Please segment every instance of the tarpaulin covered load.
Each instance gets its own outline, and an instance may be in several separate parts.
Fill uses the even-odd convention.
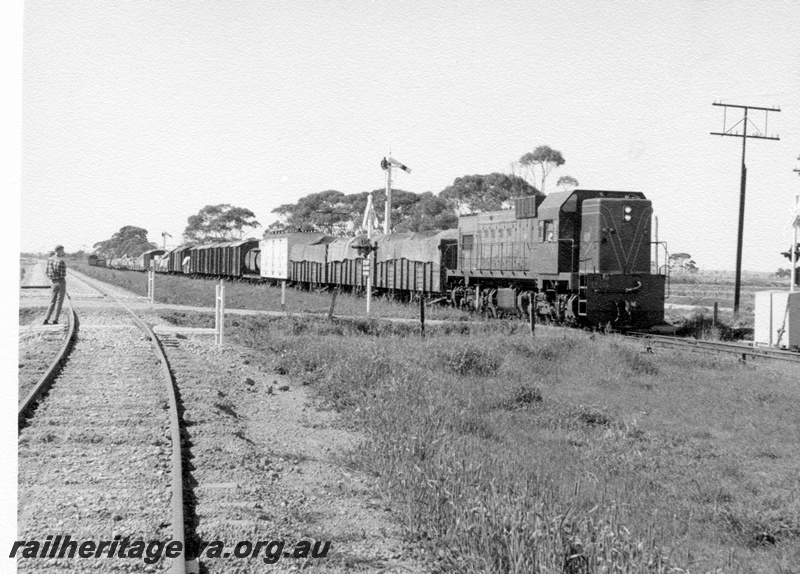
[[[358,252],[353,246],[355,244],[360,244],[366,241],[366,236],[361,236],[357,237],[343,237],[334,239],[328,246],[328,262],[336,262],[361,258]],[[384,236],[377,234],[372,237],[373,242]]]
[[[438,262],[441,257],[440,247],[442,239],[458,239],[458,230],[451,230],[402,233],[379,237],[376,241],[378,246],[376,257],[378,262],[383,262],[394,259],[403,259],[420,262]]]
[[[396,234],[379,239],[374,277],[374,287],[392,290],[440,292],[447,274],[442,263],[444,256],[442,249],[448,244],[456,244],[458,237],[458,230],[446,230]]]
[[[289,245],[290,247],[289,260],[295,262],[301,262],[305,261],[323,264],[326,262],[326,257],[328,244],[336,239],[320,233],[314,233],[312,234],[298,234],[298,237],[290,239]],[[315,235],[315,238],[306,238],[310,235]]]

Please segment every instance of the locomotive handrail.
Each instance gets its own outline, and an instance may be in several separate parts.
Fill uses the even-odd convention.
[[[588,250],[595,244],[599,244],[600,242],[596,240],[593,240],[593,241],[589,243],[583,256],[588,255]],[[592,258],[590,257],[584,257],[580,259],[579,260],[579,268],[580,268],[580,264],[592,260]],[[585,267],[582,273],[587,275],[588,271]],[[578,271],[581,272],[580,270]]]
[[[669,254],[667,245],[667,241],[650,242],[657,246],[656,248],[657,250],[659,246],[663,246],[665,257],[665,263],[664,267],[666,271],[664,274],[666,278],[666,283],[667,291],[666,289],[665,299],[668,299],[670,295],[671,280],[671,276],[669,262]],[[656,274],[660,274],[660,267],[656,269]]]

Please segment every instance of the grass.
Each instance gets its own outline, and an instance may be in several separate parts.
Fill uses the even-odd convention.
[[[432,325],[425,340],[403,325],[362,320],[328,322],[316,319],[248,317],[229,322],[229,340],[263,351],[263,367],[313,387],[321,399],[367,437],[352,458],[360,469],[378,476],[409,537],[420,541],[440,571],[477,572],[735,572],[747,573],[796,572],[800,559],[800,425],[796,374],[751,370],[727,360],[662,351],[649,355],[621,340],[574,331],[540,328],[533,342],[522,322],[467,323],[456,333]],[[200,315],[164,313],[167,318],[192,323]]]
[[[157,274],[156,279],[156,302],[185,305],[213,309],[215,302],[215,281],[210,279],[194,278],[177,275]],[[273,311],[281,311],[281,288],[265,284],[246,281],[238,282],[227,281],[225,285],[226,295],[226,307],[230,309],[249,309]],[[74,267],[82,273],[113,284],[143,296],[147,296],[147,274],[142,272],[117,270],[78,264]],[[294,313],[310,313],[327,314],[331,306],[332,294],[328,292],[312,292],[287,287],[285,312]],[[386,317],[416,319],[419,315],[418,307],[380,297],[373,297],[370,317],[379,318]],[[336,299],[334,311],[336,315],[365,316],[365,298],[340,292]],[[426,319],[445,319],[455,321],[474,320],[473,316],[468,313],[444,306],[426,307]]]

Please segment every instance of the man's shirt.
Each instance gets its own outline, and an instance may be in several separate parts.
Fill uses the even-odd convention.
[[[46,272],[47,277],[53,280],[66,279],[66,264],[63,258],[54,255],[48,259],[47,263]]]

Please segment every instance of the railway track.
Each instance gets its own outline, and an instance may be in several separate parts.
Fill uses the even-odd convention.
[[[18,572],[63,571],[169,571],[183,574],[186,570],[184,553],[166,560],[162,549],[157,560],[146,555],[124,560],[107,556],[111,547],[118,551],[126,539],[132,552],[137,543],[179,541],[184,549],[182,452],[178,408],[168,362],[152,329],[117,298],[113,307],[82,310],[80,334],[77,338],[77,314],[70,304],[69,313],[72,317],[64,344],[50,368],[19,406],[19,475],[18,540],[54,543],[58,536],[80,541],[109,542],[91,561],[53,551],[32,558],[21,549],[18,554]],[[71,276],[69,285],[89,285],[104,297],[114,297],[95,283]]]
[[[755,359],[765,361],[777,361],[800,364],[800,353],[772,348],[754,346],[750,343],[742,342],[741,343],[680,338],[663,335],[656,335],[648,333],[632,332],[628,336],[642,340],[648,350],[658,347],[665,348],[672,348],[686,350],[693,352],[736,355],[741,361],[747,362]]]
[[[78,317],[72,304],[71,298],[66,296],[66,312],[67,322],[66,329],[59,326],[51,326],[35,333],[29,332],[30,336],[20,339],[20,364],[18,394],[22,398],[18,408],[18,424],[23,425],[26,417],[30,415],[38,400],[47,393],[53,380],[56,378],[68,356],[78,332]]]

